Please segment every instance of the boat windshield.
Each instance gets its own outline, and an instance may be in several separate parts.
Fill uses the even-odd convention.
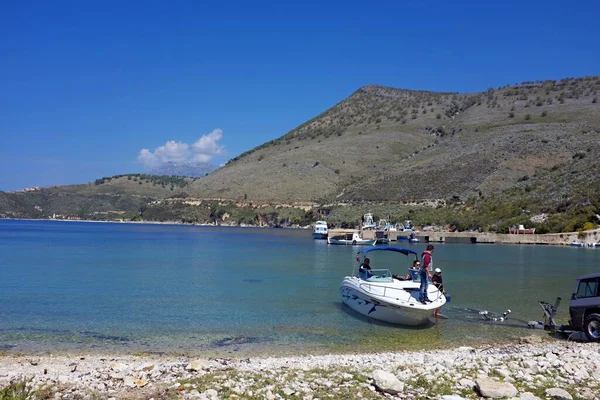
[[[410,276],[412,281],[416,282],[420,282],[421,280],[420,275],[420,271],[419,269],[415,269],[409,268],[408,272]],[[431,283],[431,279],[428,278],[428,282]]]
[[[388,269],[371,269],[372,275],[365,280],[367,280],[371,282],[393,282],[392,274],[390,270]]]

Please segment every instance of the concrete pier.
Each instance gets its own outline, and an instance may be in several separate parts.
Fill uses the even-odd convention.
[[[591,231],[586,234],[586,239],[581,239],[577,232],[554,234],[506,234],[475,232],[418,232],[417,236],[421,242],[430,243],[440,242],[445,243],[485,243],[508,244],[525,244],[548,245],[568,245],[570,242],[578,240],[584,242],[596,242],[600,241],[600,234],[599,230]]]
[[[419,231],[414,233],[421,243],[469,243],[474,244],[478,243],[487,244],[524,244],[547,245],[567,245],[573,241],[580,241],[584,243],[600,243],[600,229],[585,232],[586,237],[584,239],[580,238],[578,232],[551,234],[503,234],[483,232],[449,232]],[[393,242],[401,236],[409,237],[410,232],[387,232],[372,230],[363,230],[362,235],[363,239],[386,238]],[[354,229],[329,229],[329,237],[355,232]]]

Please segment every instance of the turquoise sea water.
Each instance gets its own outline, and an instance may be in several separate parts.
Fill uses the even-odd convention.
[[[485,309],[496,312],[512,309],[510,321],[514,324],[539,319],[543,316],[537,300],[553,301],[558,296],[564,298],[559,315],[560,322],[567,323],[568,300],[577,275],[599,271],[600,250],[543,246],[435,244],[434,266],[442,268],[446,289],[452,300],[442,311],[446,317],[421,328],[404,328],[374,321],[357,314],[341,304],[338,288],[343,276],[351,273],[357,246],[328,246],[325,241],[313,240],[309,230],[208,227],[166,225],[0,220],[0,352],[99,351],[212,353],[233,353],[237,354],[370,351],[495,342],[533,333],[507,324],[485,324],[474,310]],[[410,262],[405,256],[375,253],[371,258],[374,268],[393,266],[394,272],[403,272]],[[426,245],[418,244],[410,246],[421,254]]]

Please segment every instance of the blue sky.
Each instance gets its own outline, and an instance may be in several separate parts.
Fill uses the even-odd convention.
[[[369,2],[337,1],[270,2],[132,1],[25,1],[3,2],[0,20],[0,190],[89,182],[102,176],[145,171],[150,166],[171,160],[207,160],[218,165],[244,151],[282,135],[353,93],[357,88],[369,84],[437,91],[472,92],[527,80],[556,79],[600,74],[600,1],[398,1]]]

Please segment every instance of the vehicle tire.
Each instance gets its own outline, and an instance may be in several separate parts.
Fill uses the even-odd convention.
[[[589,341],[594,342],[600,342],[600,314],[595,313],[589,315],[585,318],[584,325],[584,331]]]

